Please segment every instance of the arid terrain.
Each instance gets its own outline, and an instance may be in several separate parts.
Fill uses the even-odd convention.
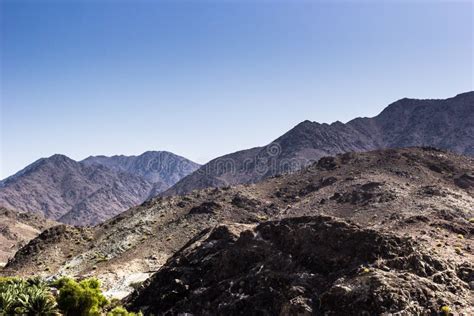
[[[17,250],[28,243],[32,239],[38,236],[44,230],[59,224],[60,223],[45,219],[40,215],[28,213],[22,213],[15,211],[0,208],[0,265],[2,266],[6,264],[7,260],[13,256]]]
[[[474,316],[474,1],[266,1],[138,1],[80,0],[68,1],[0,0],[0,316]]]
[[[377,308],[377,297],[368,312],[378,313],[394,311],[386,297],[397,295],[401,297],[398,311],[405,309],[410,313],[423,313],[448,303],[454,311],[472,313],[473,300],[474,224],[474,159],[434,148],[382,149],[363,153],[349,153],[326,157],[298,172],[272,177],[260,183],[198,190],[183,196],[159,197],[131,209],[93,228],[81,228],[62,225],[48,229],[21,249],[3,270],[3,274],[51,276],[65,274],[78,277],[98,276],[103,282],[109,296],[124,297],[148,277],[159,271],[128,303],[133,309],[150,306],[140,293],[161,288],[154,280],[167,280],[170,269],[220,269],[211,259],[207,267],[203,247],[228,261],[232,258],[222,253],[242,253],[247,256],[251,244],[258,248],[268,238],[270,257],[283,250],[287,257],[294,248],[296,258],[278,267],[275,278],[282,287],[281,301],[273,307],[281,312],[299,308],[316,310],[314,299],[306,294],[311,291],[326,298],[320,311],[337,313],[344,306],[352,309],[366,295],[360,284],[374,284],[374,291],[379,288],[383,299]],[[215,291],[221,277],[228,281],[243,281],[239,288],[230,288],[231,293],[242,290],[242,302],[253,302],[259,294],[257,286],[254,293],[245,289],[245,282],[260,264],[268,264],[268,259],[250,258],[239,275],[233,273],[232,261],[213,279],[202,276],[205,286],[202,293],[196,287],[197,280],[183,272],[173,273],[178,281],[183,274],[183,288],[197,290],[187,295],[188,301],[184,302],[182,294],[160,298],[160,307],[148,307],[153,310],[178,312],[199,309],[201,305],[212,301],[209,290]],[[347,227],[340,233],[329,228],[327,238],[316,229],[300,230],[316,248],[323,250],[321,260],[331,262],[316,268],[304,262],[305,245],[292,239],[293,234],[278,239],[277,233],[283,224],[298,237],[299,227]],[[431,291],[413,305],[407,301],[410,292],[427,287]],[[289,267],[295,267],[294,273],[315,274],[314,279],[297,276],[278,281]],[[222,299],[224,312],[240,308],[234,296]],[[298,287],[306,280],[321,280],[326,286],[309,285],[290,293],[290,285]],[[254,238],[266,227],[271,231],[262,241]],[[363,236],[363,243],[354,245],[351,236]],[[341,258],[333,256],[332,245],[341,252]],[[217,238],[222,247],[215,248],[211,238]],[[359,276],[364,266],[371,272]],[[361,289],[346,294],[346,288]],[[303,216],[310,216],[302,219],[285,220]],[[292,299],[301,300],[293,307]],[[210,307],[208,313],[220,311]],[[339,297],[344,304],[337,306]],[[178,258],[197,258],[192,261]],[[218,229],[222,225],[229,228]]]

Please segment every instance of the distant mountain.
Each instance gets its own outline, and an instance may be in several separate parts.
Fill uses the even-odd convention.
[[[394,148],[414,146],[431,146],[449,150],[466,155],[474,155],[474,92],[467,92],[445,100],[421,100],[404,98],[391,104],[377,116],[372,118],[357,118],[345,124],[340,122],[329,124],[306,121],[302,122],[267,146],[240,151],[217,158],[204,165],[200,169],[181,180],[170,189],[161,194],[165,195],[185,194],[197,189],[216,187],[245,183],[253,183],[275,175],[300,169],[324,156],[330,156],[346,152],[359,152],[385,148]]]
[[[141,177],[151,183],[155,184],[159,183],[164,187],[170,187],[184,177],[197,170],[201,166],[189,160],[166,151],[148,151],[138,156],[126,156],[122,155],[109,157],[105,156],[91,156],[81,161],[87,165],[91,165],[98,164],[103,165],[113,170],[130,173]]]
[[[22,170],[16,174],[2,181],[0,189],[0,206],[21,211],[42,213],[45,217],[65,223],[76,225],[91,225],[99,223],[147,199],[151,192],[159,192],[165,189],[185,175],[196,169],[197,165],[184,158],[168,153],[151,152],[135,157],[118,156],[109,158],[104,156],[90,157],[80,163],[62,155],[54,155],[48,158],[42,158]]]

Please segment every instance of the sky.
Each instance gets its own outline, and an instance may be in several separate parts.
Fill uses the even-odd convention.
[[[0,179],[7,177],[39,158],[61,153],[79,161],[90,155],[139,154],[148,150],[167,150],[201,163],[230,152],[267,144],[303,120],[331,123],[337,120],[346,122],[355,117],[376,115],[389,104],[404,97],[423,98],[447,98],[473,89],[473,3],[469,1],[227,1],[121,1],[99,0],[46,1],[0,0],[1,63],[0,76]]]

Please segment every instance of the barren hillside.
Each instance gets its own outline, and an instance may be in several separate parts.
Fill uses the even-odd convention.
[[[43,230],[60,224],[53,221],[45,219],[41,216],[36,214],[24,213],[0,208],[0,265],[6,264],[7,260],[13,256],[17,250],[28,243],[32,239],[38,236]]]

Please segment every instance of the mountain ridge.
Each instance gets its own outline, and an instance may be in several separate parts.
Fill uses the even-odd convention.
[[[445,99],[416,99],[404,98],[391,103],[376,116],[371,118],[358,117],[347,122],[320,123],[307,120],[301,122],[266,146],[243,150],[216,158],[199,168],[196,172],[185,177],[160,195],[186,194],[194,190],[208,187],[232,185],[244,183],[254,183],[275,175],[301,169],[324,156],[347,152],[357,152],[388,148],[397,148],[415,146],[433,146],[467,155],[474,155],[474,90]],[[246,161],[245,166],[241,161]]]
[[[167,151],[147,151],[139,155],[127,156],[123,155],[105,156],[101,155],[97,156],[90,156],[80,162],[88,165],[95,164],[101,164],[115,170],[118,170],[142,176],[145,179],[153,183],[163,182],[165,185],[170,186],[178,181],[177,179],[182,178],[184,174],[188,174],[198,168],[199,164],[193,162],[183,157]]]
[[[133,163],[131,169],[122,168],[120,164],[115,169],[107,156],[101,156],[100,161],[90,158],[85,161],[77,161],[61,154],[55,154],[46,158],[40,158],[13,175],[3,180],[0,189],[0,205],[10,209],[26,212],[40,213],[48,218],[70,224],[79,225],[94,225],[146,200],[152,192],[161,192],[186,174],[191,172],[197,168],[197,164],[180,156],[167,152],[148,152],[141,155],[124,159]],[[135,159],[140,160],[143,155],[147,156],[144,165],[133,165]],[[160,169],[154,170],[158,161]]]

